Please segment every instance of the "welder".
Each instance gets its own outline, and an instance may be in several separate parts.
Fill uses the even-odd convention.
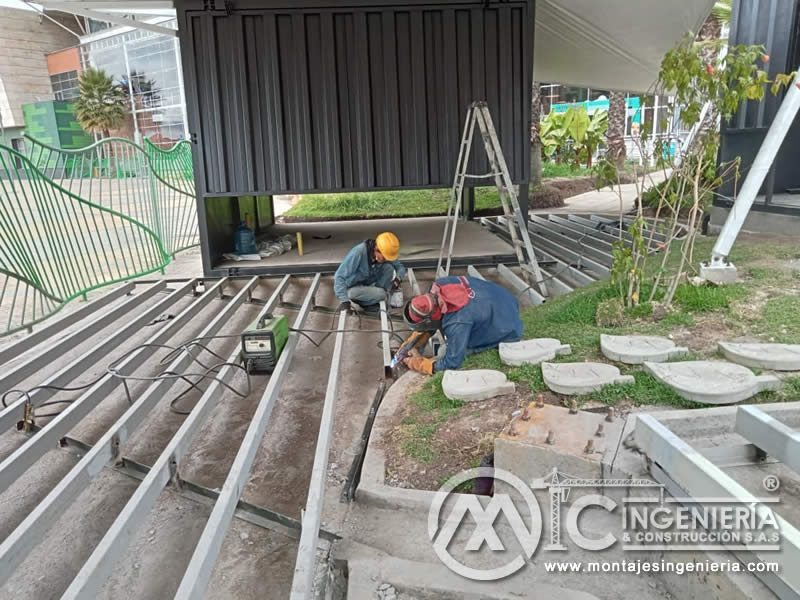
[[[435,372],[460,368],[467,355],[496,347],[502,342],[520,341],[523,330],[517,298],[501,286],[478,278],[450,276],[437,279],[428,293],[412,297],[404,306],[404,318],[410,329],[415,330],[400,350],[408,344],[414,343],[420,335],[440,329],[444,335],[446,344],[445,356],[438,360],[424,357],[415,352],[403,361],[410,369],[430,375]]]
[[[390,232],[384,232],[372,239],[368,239],[351,249],[345,257],[334,275],[334,292],[341,303],[340,310],[348,309],[360,313],[366,308],[374,307],[387,298],[387,294],[395,287],[399,285],[406,272],[405,268],[398,260],[400,243],[396,235]]]

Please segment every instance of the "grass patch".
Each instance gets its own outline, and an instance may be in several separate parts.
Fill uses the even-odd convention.
[[[431,377],[424,385],[422,389],[411,396],[410,402],[420,409],[421,411],[429,413],[434,412],[446,412],[460,408],[464,403],[458,400],[453,400],[446,397],[443,392],[441,382],[444,374],[440,372]]]
[[[285,215],[291,217],[319,218],[370,217],[396,217],[446,214],[449,197],[449,189],[436,189],[434,190],[418,190],[304,195]],[[498,193],[495,187],[476,188],[475,201],[475,211],[482,211],[501,207]]]
[[[721,286],[696,286],[689,284],[682,284],[677,287],[674,298],[675,304],[686,311],[693,312],[709,312],[729,308],[732,300],[740,299],[747,295],[748,289],[742,284],[732,284]]]
[[[558,163],[547,161],[542,162],[542,175],[544,178],[557,177],[579,177],[592,175],[592,169],[581,167],[576,167],[572,164],[568,163]]]
[[[756,325],[761,335],[772,338],[778,343],[796,343],[800,336],[800,296],[791,295],[774,298],[769,300],[764,307],[761,318]]]
[[[425,424],[403,425],[399,428],[401,433],[403,451],[409,456],[413,458],[420,463],[429,464],[434,461],[437,455],[431,444],[431,440],[438,427],[438,423],[429,423]]]
[[[621,402],[630,402],[636,405],[670,405],[688,408],[696,408],[704,405],[684,399],[674,392],[671,388],[660,382],[644,371],[639,370],[631,373],[635,380],[632,384],[615,384],[606,386],[600,391],[591,394],[591,398],[608,405],[613,406]]]

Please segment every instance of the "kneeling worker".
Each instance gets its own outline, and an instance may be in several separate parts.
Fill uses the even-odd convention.
[[[392,232],[383,232],[374,239],[369,239],[352,248],[345,257],[334,275],[334,292],[341,303],[340,309],[351,309],[358,312],[363,311],[365,307],[376,305],[386,298],[394,283],[399,284],[407,270],[397,261],[399,250],[399,240]]]
[[[472,277],[445,277],[436,280],[429,293],[413,297],[407,303],[404,309],[404,317],[409,327],[415,331],[406,343],[412,343],[418,336],[441,329],[446,340],[446,354],[438,361],[420,356],[407,357],[404,362],[410,369],[430,375],[435,372],[460,368],[466,356],[473,353],[496,347],[502,342],[520,341],[523,330],[517,298],[499,285]]]

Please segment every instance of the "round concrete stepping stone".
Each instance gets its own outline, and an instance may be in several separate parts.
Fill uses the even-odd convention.
[[[728,360],[745,366],[782,371],[800,371],[800,345],[796,344],[762,343],[746,343],[724,342],[718,342],[719,348]]]
[[[641,364],[646,361],[655,362],[663,362],[688,354],[688,348],[675,346],[674,342],[665,337],[653,336],[621,336],[601,334],[601,348],[603,355],[610,359],[628,364]]]
[[[500,357],[503,363],[508,365],[517,366],[524,364],[538,364],[541,362],[551,360],[559,355],[567,355],[571,353],[571,349],[569,344],[562,344],[559,339],[549,338],[537,338],[517,342],[505,343],[499,343],[499,351]]]
[[[579,395],[598,391],[606,385],[618,383],[625,384],[634,382],[634,378],[630,376],[623,376],[617,367],[603,363],[586,362],[574,363],[553,363],[543,362],[542,367],[542,373],[545,384],[554,392],[567,395]]]
[[[688,361],[672,363],[644,363],[645,370],[674,390],[681,396],[687,399],[708,404],[733,404],[747,399],[761,391],[769,389],[777,389],[782,382],[776,376],[755,376],[747,367],[723,361]]]
[[[449,370],[445,372],[442,382],[443,391],[446,397],[467,402],[472,402],[484,400],[500,395],[512,393],[515,391],[515,384],[508,381],[506,375],[500,371],[484,369],[476,370]]]

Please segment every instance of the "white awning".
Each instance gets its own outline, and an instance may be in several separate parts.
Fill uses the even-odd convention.
[[[688,31],[697,31],[711,10],[715,0],[535,0],[536,19],[534,76],[536,81],[606,89],[646,92],[655,80],[664,54]],[[47,8],[174,35],[174,31],[147,22],[141,17],[173,13],[172,0],[36,0]],[[138,15],[136,22],[120,12]]]
[[[535,0],[536,20],[534,67],[535,81],[594,88],[646,92],[657,78],[663,56],[688,31],[697,31],[711,10],[715,0]]]

